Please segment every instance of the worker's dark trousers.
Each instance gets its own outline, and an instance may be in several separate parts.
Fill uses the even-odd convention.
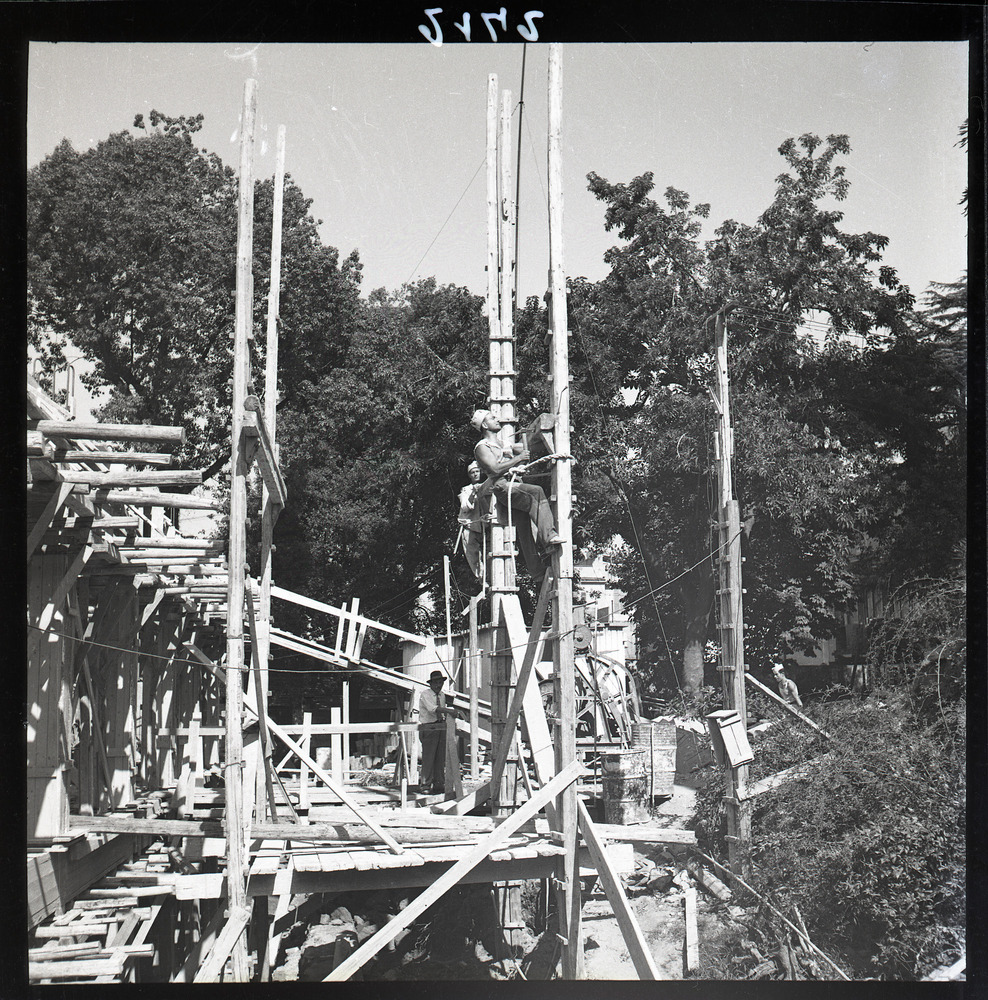
[[[536,530],[538,543],[544,547],[555,532],[555,527],[550,505],[541,487],[523,483],[515,483],[510,486],[510,503],[517,541],[529,573],[536,580],[540,580],[545,572],[545,566],[537,551],[530,525],[525,518],[518,518],[519,513],[526,515]],[[509,492],[508,481],[501,479],[494,486],[493,491],[497,501],[499,518],[502,523],[507,523]]]
[[[421,746],[422,752],[420,775],[420,787],[427,789],[431,787],[443,785],[445,778],[445,725],[441,723],[435,723],[431,729],[424,728],[420,729]]]

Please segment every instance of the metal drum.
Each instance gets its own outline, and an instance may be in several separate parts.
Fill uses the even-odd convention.
[[[651,818],[646,803],[648,792],[648,779],[646,771],[646,752],[642,749],[631,749],[604,752],[601,756],[603,770],[602,782],[605,822],[621,825],[644,822]]]
[[[674,794],[674,782],[676,767],[677,733],[674,721],[656,720],[649,722],[632,723],[632,742],[634,748],[642,750],[646,756],[645,772],[648,779],[648,793],[649,801],[659,798],[668,798]]]

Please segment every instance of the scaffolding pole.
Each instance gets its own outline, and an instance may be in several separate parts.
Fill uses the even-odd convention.
[[[718,623],[721,655],[719,667],[725,708],[738,711],[743,727],[747,729],[743,628],[742,585],[739,505],[733,494],[732,463],[734,449],[733,428],[731,424],[727,343],[727,325],[722,311],[715,318],[715,360],[716,364],[718,425],[716,444],[718,483],[717,538],[718,596]],[[745,798],[749,766],[732,767],[725,761],[725,801],[727,815],[729,859],[732,870],[741,877],[748,874],[748,853],[751,835],[750,805]]]
[[[555,418],[556,453],[568,456],[570,449],[570,405],[566,282],[562,249],[563,198],[561,152],[562,94],[562,64],[560,44],[549,44],[548,110],[549,272],[551,295],[551,411]],[[573,573],[571,467],[567,459],[558,459],[553,463],[552,482],[558,531],[563,540],[552,555],[555,584],[553,603],[554,659],[554,702],[557,708],[555,739],[556,772],[563,772],[576,758],[575,720],[576,714],[572,590]],[[576,863],[578,830],[576,785],[570,785],[558,796],[557,815],[565,849],[557,881],[562,946],[562,972],[565,979],[582,979],[584,974],[581,923],[581,900],[579,874]]]
[[[239,185],[238,243],[236,273],[236,312],[233,361],[230,516],[229,527],[229,576],[227,594],[226,744],[225,751],[227,880],[231,913],[243,912],[247,906],[245,874],[245,827],[249,831],[249,817],[244,816],[243,768],[244,758],[242,730],[244,646],[243,626],[246,550],[246,482],[248,467],[241,437],[248,378],[248,334],[252,321],[253,159],[256,102],[256,82],[250,78],[245,81],[241,130],[241,152]],[[245,929],[241,927],[230,952],[233,981],[245,983],[249,977]]]

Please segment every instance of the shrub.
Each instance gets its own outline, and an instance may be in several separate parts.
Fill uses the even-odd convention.
[[[814,942],[861,977],[912,979],[954,959],[964,948],[965,880],[965,740],[963,699],[944,707],[930,723],[922,720],[908,692],[880,690],[868,700],[829,704],[825,726],[834,738],[825,745],[784,722],[777,723],[760,746],[753,778],[818,757],[808,780],[791,781],[755,800],[752,819],[751,885],[772,896],[783,912],[797,904]],[[718,802],[723,790],[719,774],[698,795],[697,832],[708,844],[724,852]]]

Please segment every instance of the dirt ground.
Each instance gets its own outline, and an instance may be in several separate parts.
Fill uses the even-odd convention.
[[[685,918],[683,891],[673,886],[664,892],[645,891],[640,894],[633,888],[627,890],[630,904],[662,980],[681,980],[686,978],[684,966]],[[590,980],[611,980],[638,979],[618,923],[606,898],[590,898],[583,907],[583,932],[586,978]],[[697,902],[697,918],[700,960],[698,969],[691,978],[723,978],[737,932],[724,904],[706,897],[699,891]]]

